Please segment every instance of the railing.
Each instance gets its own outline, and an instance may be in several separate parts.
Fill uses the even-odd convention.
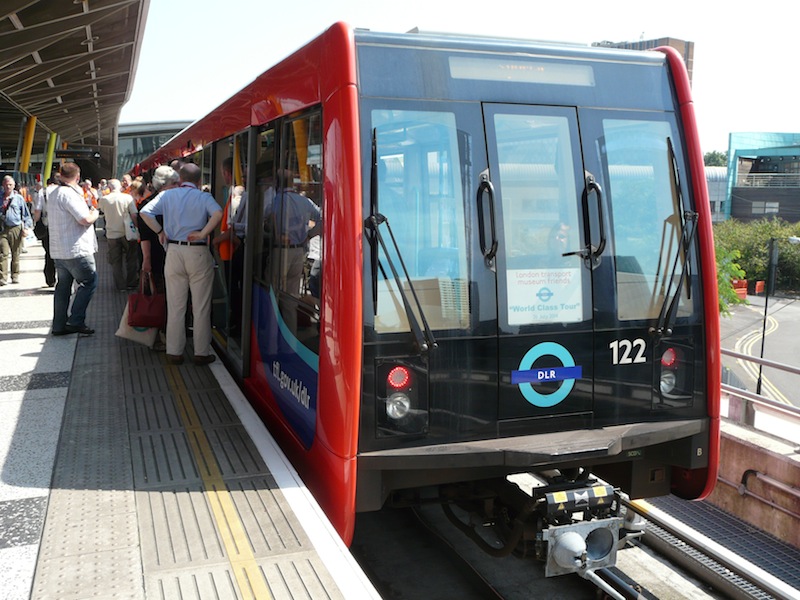
[[[723,383],[721,387],[722,395],[722,416],[733,422],[749,426],[763,432],[794,443],[800,440],[800,407],[786,404],[729,384]],[[726,356],[791,373],[800,376],[800,368],[724,349],[720,352]]]
[[[800,187],[800,174],[792,173],[760,173],[754,174],[741,174],[737,176],[736,187],[775,188],[796,188]]]

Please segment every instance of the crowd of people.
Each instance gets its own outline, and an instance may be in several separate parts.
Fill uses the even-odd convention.
[[[162,341],[158,337],[153,349],[167,352],[168,362],[182,364],[186,340],[186,312],[189,305],[193,314],[194,362],[201,366],[216,359],[211,350],[211,301],[214,273],[214,259],[207,244],[222,219],[222,209],[210,193],[200,190],[201,171],[195,164],[179,162],[158,168],[149,182],[125,174],[122,179],[102,179],[96,187],[90,179],[82,179],[79,165],[66,161],[44,186],[37,183],[32,194],[9,176],[3,178],[3,200],[0,210],[0,285],[19,282],[20,253],[24,251],[25,239],[35,231],[45,251],[43,272],[46,286],[54,288],[54,309],[51,334],[57,336],[73,334],[92,335],[95,331],[87,323],[87,309],[99,284],[95,256],[98,251],[98,229],[106,237],[107,255],[115,288],[126,294],[138,289],[143,273],[152,276],[156,291],[167,295],[168,318]]]
[[[87,321],[87,310],[99,283],[95,256],[99,250],[98,231],[106,237],[106,252],[115,290],[128,294],[144,287],[142,282],[152,280],[156,293],[165,294],[167,307],[166,324],[151,348],[166,352],[168,363],[181,364],[185,357],[187,312],[191,310],[193,348],[192,359],[198,366],[213,362],[211,308],[217,259],[223,268],[230,297],[228,335],[238,335],[242,297],[243,243],[246,234],[247,192],[233,182],[232,158],[223,164],[225,202],[218,202],[202,183],[200,166],[178,161],[155,169],[149,181],[124,175],[121,179],[100,180],[98,186],[82,177],[78,163],[64,162],[43,187],[37,183],[35,193],[29,194],[8,175],[3,180],[3,200],[0,210],[0,285],[19,282],[20,256],[29,234],[41,240],[45,255],[43,272],[46,286],[54,288],[53,336],[95,334]],[[283,289],[298,291],[305,272],[310,292],[319,298],[319,243],[320,210],[310,199],[290,189],[291,174],[285,173],[265,192],[265,223],[274,222],[274,241],[281,254],[266,275]],[[296,321],[296,311],[287,309],[284,319],[289,327]]]

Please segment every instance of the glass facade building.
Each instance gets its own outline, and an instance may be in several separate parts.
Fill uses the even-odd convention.
[[[723,206],[724,218],[734,218],[744,221],[757,220],[766,217],[779,217],[791,222],[800,221],[800,133],[732,133],[729,138],[727,192],[728,201]]]
[[[116,168],[116,176],[119,177],[128,172],[143,159],[151,154],[181,130],[190,125],[192,121],[174,121],[158,123],[143,123],[119,125],[118,132],[118,146]]]

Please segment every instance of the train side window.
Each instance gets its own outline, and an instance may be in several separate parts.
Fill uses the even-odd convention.
[[[319,305],[321,290],[321,266],[324,253],[322,231],[322,169],[321,112],[315,111],[283,122],[280,132],[280,158],[272,185],[267,187],[263,197],[265,237],[269,244],[268,266],[265,275],[277,297],[281,317],[288,330],[313,351],[318,349],[319,331]]]
[[[245,250],[247,223],[247,193],[244,186],[247,169],[247,149],[249,132],[245,131],[215,143],[213,155],[214,165],[211,193],[223,209],[223,218],[214,241],[218,266],[214,297],[215,306],[223,309],[213,311],[212,325],[227,336],[229,349],[241,348],[241,337],[243,294],[243,266]]]

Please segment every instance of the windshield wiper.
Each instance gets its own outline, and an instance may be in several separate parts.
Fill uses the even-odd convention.
[[[370,216],[365,224],[372,230],[374,238],[378,241],[382,249],[401,298],[415,341],[415,347],[419,353],[425,353],[429,350],[438,347],[409,274],[388,220],[384,215],[378,213]],[[389,253],[387,245],[379,229],[381,224],[385,224],[408,286],[419,314],[419,320],[415,315],[407,294],[403,287],[400,275]],[[383,268],[381,264],[381,272]]]
[[[680,237],[681,243],[676,253],[664,298],[656,326],[649,329],[650,333],[660,337],[668,337],[672,334],[683,287],[685,280],[690,277],[691,262],[689,255],[693,240],[696,234],[698,213],[693,211],[685,210],[683,216]],[[671,166],[671,183],[676,206],[679,208],[683,206],[683,201],[678,166],[671,138],[667,137],[667,142]],[[681,264],[681,273],[673,296],[671,295],[679,260]],[[687,290],[687,297],[691,298],[691,286]],[[692,227],[689,232],[689,223]]]
[[[371,214],[364,224],[373,233],[370,239],[372,266],[372,286],[374,314],[377,314],[378,288],[378,268],[385,279],[389,279],[378,257],[378,244],[380,244],[399,293],[414,339],[416,349],[420,354],[427,353],[430,349],[438,347],[413,284],[388,220],[385,216],[377,211],[378,200],[377,155],[377,130],[373,128],[372,145],[371,206]],[[419,314],[419,320],[413,310],[407,294],[403,287],[400,276],[379,228],[384,223],[387,230],[412,296]]]

